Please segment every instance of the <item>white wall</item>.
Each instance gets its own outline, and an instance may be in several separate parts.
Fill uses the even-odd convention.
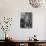
[[[36,34],[38,39],[41,40],[42,40],[46,39],[45,36],[46,38],[46,32],[45,34],[46,29],[45,26],[46,28],[45,24],[46,26],[45,20],[46,22],[45,17],[46,19],[45,15],[46,17],[46,8],[42,7],[38,8],[35,8],[31,7],[28,0],[0,0],[0,17],[7,16],[5,17],[9,16],[7,17],[13,17],[13,19],[12,26],[9,32],[14,38],[15,36],[17,40],[26,40],[30,37],[31,37],[35,34]],[[20,26],[20,20],[21,14],[20,16],[21,12],[32,12],[33,13],[32,17],[33,15],[33,25],[32,29],[21,29]],[[3,35],[1,33],[3,32],[1,31],[0,30],[0,35]],[[4,37],[0,36],[0,40],[1,39]]]

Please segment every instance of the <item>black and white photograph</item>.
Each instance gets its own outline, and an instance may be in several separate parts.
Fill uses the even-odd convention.
[[[21,12],[20,24],[20,28],[32,28],[32,12]]]

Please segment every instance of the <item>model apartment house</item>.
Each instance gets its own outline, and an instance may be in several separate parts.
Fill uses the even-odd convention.
[[[46,0],[0,0],[0,46],[46,46]]]

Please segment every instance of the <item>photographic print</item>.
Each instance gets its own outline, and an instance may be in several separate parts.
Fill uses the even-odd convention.
[[[32,12],[21,12],[20,24],[20,27],[23,28],[32,28]]]

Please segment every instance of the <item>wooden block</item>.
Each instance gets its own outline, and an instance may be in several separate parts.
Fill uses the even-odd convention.
[[[46,46],[46,43],[43,43],[43,46]]]
[[[41,44],[38,44],[38,46],[43,46],[43,43],[39,43]]]
[[[24,46],[28,46],[28,43],[24,43]]]
[[[21,44],[17,43],[16,42],[16,46],[19,46]]]

